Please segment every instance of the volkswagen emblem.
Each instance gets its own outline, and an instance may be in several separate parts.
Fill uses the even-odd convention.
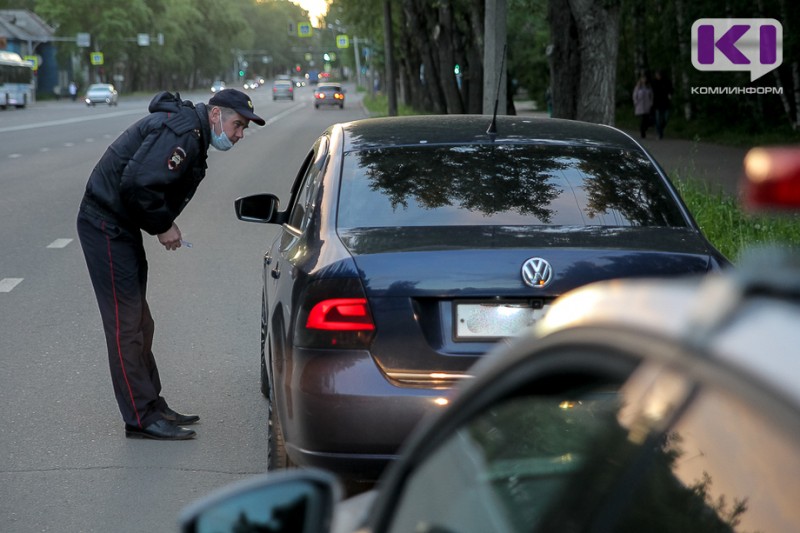
[[[522,279],[528,286],[536,288],[542,288],[549,284],[552,279],[553,273],[551,265],[545,260],[541,258],[535,257],[527,260],[523,263],[521,271]]]

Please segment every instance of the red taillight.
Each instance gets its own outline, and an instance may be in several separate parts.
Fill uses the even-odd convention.
[[[339,298],[324,300],[318,303],[311,309],[306,324],[306,328],[333,331],[371,331],[375,329],[368,307],[367,300],[362,298]]]
[[[319,99],[323,99],[325,98],[325,94],[323,93],[316,93],[316,98]]]
[[[310,283],[298,297],[298,305],[294,322],[293,344],[297,347],[331,349],[368,349],[378,331],[361,280],[357,278],[325,278]]]

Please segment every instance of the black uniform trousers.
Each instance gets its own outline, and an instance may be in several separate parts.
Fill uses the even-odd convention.
[[[161,418],[167,402],[160,396],[161,384],[157,367],[152,351],[154,324],[146,299],[146,291],[148,267],[140,229],[132,230],[121,227],[84,200],[78,213],[77,230],[102,319],[107,346],[110,370],[116,399],[124,422],[133,427],[145,427]]]

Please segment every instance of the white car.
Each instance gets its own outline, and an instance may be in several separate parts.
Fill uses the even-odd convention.
[[[93,84],[88,87],[84,100],[87,106],[94,106],[99,103],[114,106],[118,105],[118,93],[113,84],[107,84],[102,83],[98,84]]]

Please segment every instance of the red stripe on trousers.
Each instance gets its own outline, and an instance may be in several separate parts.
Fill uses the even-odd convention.
[[[120,333],[119,310],[114,277],[110,237],[105,232],[105,222],[102,223],[102,228],[107,241],[108,255],[110,270],[112,290],[115,312],[115,335],[120,363],[121,368],[126,385],[128,389],[133,409],[136,415],[139,427],[142,426],[141,421],[134,399],[132,389],[128,380],[121,349],[120,340]]]

